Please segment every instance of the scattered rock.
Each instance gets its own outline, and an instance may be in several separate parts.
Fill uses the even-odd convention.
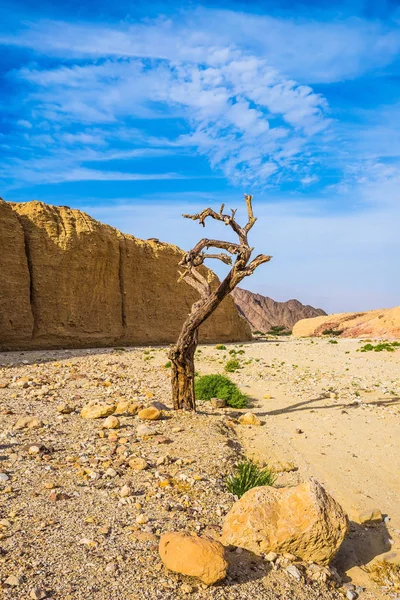
[[[9,481],[9,476],[5,473],[0,473],[0,482],[5,482]]]
[[[144,514],[142,513],[136,517],[136,523],[141,524],[145,524],[149,522],[149,518]]]
[[[161,411],[168,411],[170,410],[168,406],[167,405],[163,403],[158,401],[155,401],[151,403],[151,406],[156,408]]]
[[[143,458],[139,457],[134,457],[130,459],[128,463],[130,467],[131,468],[135,470],[146,470],[149,466],[147,462]]]
[[[116,406],[115,413],[113,414],[118,415],[126,414],[131,415],[136,415],[138,412],[142,407],[142,405],[138,403],[134,402],[130,400],[119,400]]]
[[[205,584],[210,585],[224,579],[227,573],[228,564],[225,558],[225,551],[222,544],[210,538],[201,537],[178,532],[173,532],[162,535],[159,545],[159,550],[160,556],[165,566],[172,571],[198,578]]]
[[[15,575],[10,575],[5,581],[4,583],[9,586],[15,587],[19,586],[23,584],[23,578]]]
[[[42,600],[46,598],[47,598],[47,593],[42,589],[38,587],[35,587],[31,589],[30,594],[30,598],[32,598],[34,600]]]
[[[126,484],[121,488],[119,493],[121,498],[125,498],[131,496],[131,490],[129,486],[129,485]]]
[[[290,565],[286,567],[286,571],[297,580],[300,581],[301,579],[301,573],[299,569],[294,565]]]
[[[142,424],[137,427],[136,432],[138,437],[152,436],[157,435],[157,431],[151,428],[144,424]]]
[[[41,420],[36,417],[27,415],[28,416],[21,416],[17,421],[14,426],[14,430],[21,430],[26,428],[31,429],[42,427],[43,424]]]
[[[234,505],[226,517],[223,527],[222,540],[224,544],[242,547],[257,554],[272,552],[290,552],[306,561],[327,564],[336,553],[345,537],[348,526],[347,517],[340,506],[314,478],[295,487],[278,489],[266,486],[254,488],[245,493]]]
[[[276,473],[289,472],[293,472],[298,470],[298,467],[291,462],[287,462],[283,461],[279,462],[268,465],[268,467],[272,472]]]
[[[145,408],[139,411],[138,413],[138,417],[143,420],[157,420],[161,418],[161,411],[157,408],[153,406],[150,407],[146,408]]]
[[[66,403],[64,403],[57,406],[57,411],[61,414],[70,414],[75,411],[74,407],[73,407]]]
[[[225,408],[227,405],[225,400],[223,399],[215,398],[211,398],[211,405],[215,408]]]
[[[257,416],[252,413],[249,412],[239,417],[238,422],[243,425],[252,425],[259,426],[261,425],[261,421],[259,420]]]
[[[381,523],[383,520],[383,516],[379,508],[374,508],[372,509],[368,509],[360,511],[355,517],[355,521],[360,524],[372,524]]]
[[[113,414],[115,410],[115,404],[88,404],[82,408],[81,413],[81,417],[87,419],[95,419],[104,418],[109,416]]]
[[[102,428],[111,429],[118,429],[120,426],[120,422],[118,418],[115,416],[111,415],[106,418],[102,424]]]

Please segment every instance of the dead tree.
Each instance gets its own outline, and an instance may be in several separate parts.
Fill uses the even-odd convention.
[[[209,217],[222,222],[231,227],[239,239],[238,243],[204,238],[191,250],[187,252],[179,264],[184,269],[180,274],[179,281],[184,281],[196,289],[200,295],[200,299],[193,304],[191,311],[184,324],[176,344],[171,348],[169,355],[172,365],[172,389],[173,405],[175,409],[195,410],[194,379],[194,355],[198,341],[198,330],[200,325],[210,316],[225,297],[241,282],[243,278],[252,274],[258,266],[269,261],[272,257],[260,254],[250,261],[253,250],[248,244],[248,234],[257,219],[253,216],[252,201],[252,196],[245,194],[248,216],[248,223],[242,228],[235,220],[236,209],[231,209],[231,215],[224,214],[224,203],[221,207],[219,213],[208,207],[200,213],[194,215],[184,214],[183,217],[198,221],[205,228],[205,218]],[[199,269],[207,258],[215,258],[233,267],[225,278],[214,290],[211,285],[213,275],[210,271],[206,277]],[[210,248],[226,251],[216,254],[204,252]]]

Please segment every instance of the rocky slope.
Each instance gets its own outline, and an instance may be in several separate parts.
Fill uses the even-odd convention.
[[[305,319],[327,314],[321,309],[317,309],[293,299],[286,302],[278,302],[268,297],[245,290],[237,287],[232,293],[236,305],[240,313],[249,323],[252,330],[256,331],[267,332],[272,326],[283,326],[289,330],[291,330],[294,324],[301,319]]]
[[[27,203],[7,203],[0,199],[0,263],[1,283],[0,306],[0,349],[33,348],[80,347],[153,343],[169,343],[175,341],[181,325],[197,296],[196,292],[186,284],[177,282],[178,263],[182,255],[180,248],[156,241],[145,241],[121,233],[112,227],[100,223],[82,212],[65,207],[56,207],[35,201]],[[201,329],[201,339],[211,341],[236,341],[249,339],[250,333],[247,323],[240,317],[231,298],[227,298]]]
[[[328,331],[332,330],[339,333],[333,334],[339,337],[345,337],[354,338],[363,337],[386,338],[400,338],[400,306],[390,309],[384,309],[355,313],[343,313],[324,316],[299,321],[293,329],[293,334],[299,337],[318,336],[324,335],[323,331]]]

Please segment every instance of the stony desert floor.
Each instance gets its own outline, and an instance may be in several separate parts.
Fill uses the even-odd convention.
[[[108,432],[101,428],[101,420],[82,420],[79,410],[90,401],[134,400],[146,405],[159,401],[170,407],[169,378],[166,347],[0,353],[0,580],[4,599],[49,598],[68,600],[122,600],[190,597],[236,599],[326,600],[346,597],[346,590],[295,579],[283,568],[274,570],[268,562],[247,552],[230,552],[230,574],[223,583],[210,588],[164,569],[156,548],[162,532],[183,529],[218,536],[224,516],[235,500],[225,489],[224,481],[236,460],[245,453],[279,470],[277,485],[291,485],[314,475],[347,510],[352,520],[351,531],[335,562],[344,583],[352,581],[364,588],[359,598],[395,598],[391,590],[381,590],[369,579],[363,566],[377,555],[400,547],[400,411],[400,349],[392,353],[356,352],[363,344],[357,340],[320,340],[281,338],[273,341],[226,345],[226,351],[211,346],[200,346],[195,358],[198,374],[222,372],[234,349],[242,367],[230,376],[251,398],[250,410],[262,419],[262,427],[237,425],[235,421],[238,411],[212,408],[208,403],[199,405],[197,414],[178,414],[171,410],[163,411],[164,418],[139,430],[137,416],[122,416],[120,429]],[[378,507],[387,519],[372,528],[355,523],[358,512]],[[36,428],[15,429],[18,418],[28,415],[37,418]],[[129,467],[128,460],[139,457],[143,470]]]

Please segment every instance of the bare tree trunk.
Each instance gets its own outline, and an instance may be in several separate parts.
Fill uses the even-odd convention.
[[[195,373],[194,364],[194,356],[198,341],[198,328],[192,329],[188,327],[184,327],[177,343],[170,351],[169,355],[172,365],[172,396],[174,409],[195,410],[196,408],[194,388],[194,377]]]

